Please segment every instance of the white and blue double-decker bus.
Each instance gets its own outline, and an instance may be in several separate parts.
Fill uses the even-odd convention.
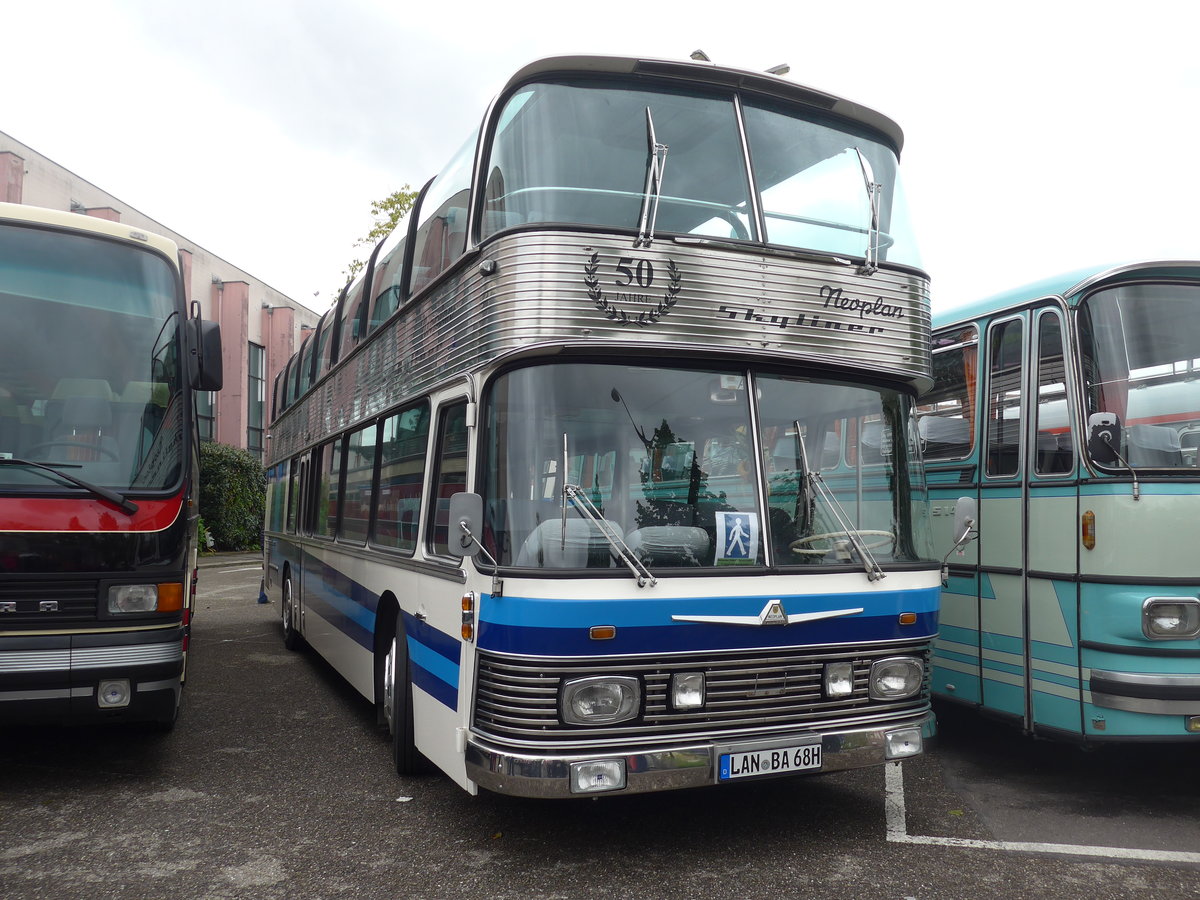
[[[939,551],[950,550],[952,507],[964,493],[978,500],[978,542],[951,557],[933,668],[933,691],[940,697],[977,707],[1037,735],[1084,742],[1200,740],[1200,570],[1195,551],[1200,498],[1200,261],[1149,261],[1065,275],[938,316],[934,336],[935,389],[922,400],[920,424]]]
[[[465,788],[537,797],[648,791],[875,765],[921,753],[934,731],[927,674],[940,594],[914,413],[919,391],[931,385],[928,279],[919,266],[896,173],[903,135],[891,120],[853,103],[768,75],[691,62],[572,56],[538,61],[515,74],[453,161],[421,191],[414,207],[277,380],[270,446],[264,589],[281,610],[286,644],[309,643],[373,704],[390,730],[397,771],[411,774],[427,759]]]

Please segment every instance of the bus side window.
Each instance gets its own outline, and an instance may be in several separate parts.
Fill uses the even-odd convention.
[[[1038,354],[1038,383],[1035,432],[1036,447],[1035,470],[1039,475],[1068,474],[1074,467],[1074,454],[1066,387],[1061,322],[1057,314],[1048,311],[1039,317]]]
[[[1020,468],[1020,435],[1022,416],[1022,320],[1014,319],[995,325],[989,333],[989,351],[986,473],[990,476],[1009,476],[1017,474]]]
[[[460,402],[446,407],[440,412],[434,476],[428,524],[429,550],[436,556],[450,556],[448,544],[448,515],[450,498],[454,494],[466,489],[468,434],[466,423],[466,402]]]
[[[919,416],[918,424],[924,460],[960,459],[970,455],[974,444],[974,400],[977,378],[977,331],[972,327],[950,334],[939,334],[934,337],[935,348],[940,344],[946,349],[935,349],[933,361],[934,387],[923,399],[917,411]]]
[[[429,408],[425,402],[387,417],[381,424],[380,461],[378,487],[373,493],[375,508],[374,544],[412,554],[416,547],[429,427]]]

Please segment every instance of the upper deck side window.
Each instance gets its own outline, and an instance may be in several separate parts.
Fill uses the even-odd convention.
[[[448,165],[433,181],[420,199],[417,211],[418,224],[413,241],[413,258],[409,294],[415,294],[431,283],[456,260],[461,256],[465,249],[469,198],[477,138],[475,132],[462,146]]]
[[[533,223],[565,223],[638,230],[646,182],[649,132],[646,109],[650,109],[656,141],[667,146],[656,231],[753,240],[754,236],[744,155],[732,95],[703,94],[664,87],[647,88],[623,82],[582,80],[529,85],[510,97],[500,116],[484,176],[484,202],[480,233],[483,239],[505,228]]]

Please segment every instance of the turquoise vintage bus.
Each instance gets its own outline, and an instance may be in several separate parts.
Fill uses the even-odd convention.
[[[1031,734],[1089,742],[1121,740],[1200,740],[1200,566],[1196,553],[1200,500],[1200,261],[1152,261],[1073,273],[934,317],[934,390],[922,399],[919,425],[930,488],[936,546],[945,554],[955,538],[950,523],[955,501],[964,494],[976,497],[978,541],[950,555],[932,671],[934,696],[974,706],[1012,721]]]

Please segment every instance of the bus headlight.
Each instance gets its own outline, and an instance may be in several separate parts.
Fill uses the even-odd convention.
[[[893,657],[875,661],[870,671],[869,684],[869,695],[872,700],[894,700],[910,697],[920,692],[924,679],[924,668],[921,660],[910,657]]]
[[[640,683],[636,678],[624,676],[594,676],[564,682],[560,702],[560,712],[564,723],[582,725],[605,725],[625,721],[636,716],[640,706]]]
[[[1185,597],[1152,597],[1143,602],[1142,627],[1146,637],[1153,640],[1188,639],[1200,635],[1200,599]]]
[[[177,612],[183,609],[183,588],[181,583],[114,585],[108,588],[107,607],[109,614],[131,614],[161,612]]]

